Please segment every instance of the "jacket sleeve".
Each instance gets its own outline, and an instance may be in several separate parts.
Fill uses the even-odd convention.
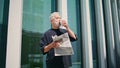
[[[77,41],[78,39],[75,33],[76,38],[77,39],[75,39],[70,36],[69,37],[71,42]]]
[[[69,34],[69,38],[71,42],[77,41],[78,39],[76,35],[75,33],[76,39],[72,38]],[[68,32],[64,29],[61,29],[62,34],[63,33],[64,33]]]
[[[47,39],[48,38],[44,35],[46,34],[44,34],[41,39],[40,42],[40,49],[43,55],[45,55],[47,52],[45,54],[44,49],[47,44],[48,44]]]

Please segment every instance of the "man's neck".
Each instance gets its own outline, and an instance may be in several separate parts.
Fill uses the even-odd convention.
[[[52,29],[60,29],[57,27],[52,27]]]

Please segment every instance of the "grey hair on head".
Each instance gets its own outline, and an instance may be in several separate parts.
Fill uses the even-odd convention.
[[[54,16],[57,14],[59,14],[59,12],[53,12],[52,14],[51,12],[50,18],[49,16],[50,20],[54,19]]]

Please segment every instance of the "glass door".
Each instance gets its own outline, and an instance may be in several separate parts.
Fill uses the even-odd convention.
[[[45,68],[45,64],[43,62],[44,57],[40,52],[39,42],[43,33],[51,27],[50,24],[49,20],[49,16],[51,12],[51,0],[23,0],[23,12],[22,27],[22,43],[21,58],[21,68]]]

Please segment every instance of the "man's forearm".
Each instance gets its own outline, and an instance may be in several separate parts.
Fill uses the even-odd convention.
[[[70,36],[71,37],[75,39],[76,39],[76,37],[73,31],[68,27],[66,30],[67,30],[67,31]]]
[[[44,47],[44,52],[47,52],[53,48],[55,44],[54,43],[53,41],[52,43],[51,43]]]

